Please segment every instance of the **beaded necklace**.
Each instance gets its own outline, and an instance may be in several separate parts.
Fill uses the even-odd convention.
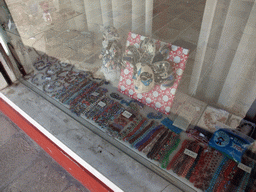
[[[48,77],[49,76],[53,75],[62,70],[61,65],[59,63],[55,63],[53,64],[46,69],[45,73]]]
[[[221,162],[217,169],[213,175],[211,181],[210,181],[208,189],[205,191],[208,192],[212,191],[214,186],[216,183],[217,179],[219,176],[221,172],[221,171],[226,164],[229,160],[229,159],[228,157],[224,157]]]
[[[185,177],[193,164],[196,158],[191,157],[187,155],[184,153],[185,149],[187,149],[196,153],[199,151],[200,147],[199,143],[195,141],[186,140],[182,143],[182,147],[181,148],[174,157],[167,167],[167,170],[172,169],[173,169],[174,172],[183,177]]]
[[[161,151],[161,150],[165,150],[164,149],[165,144],[167,146],[169,145],[170,139],[174,133],[174,132],[169,131],[166,137],[160,142],[155,144],[151,151],[149,152],[151,152],[150,156],[152,159],[159,160],[158,157],[160,158],[162,156]]]
[[[193,164],[189,170],[186,176],[187,177],[185,178],[189,180],[191,176],[193,171],[197,164],[200,158],[203,151],[204,151],[205,147],[200,147],[199,152],[198,150],[198,155]]]
[[[78,116],[85,111],[85,109],[91,106],[92,105],[101,98],[103,97],[108,90],[100,87],[95,90],[95,92],[87,94],[87,95],[78,102],[77,103],[76,105],[74,104],[70,106],[70,110],[78,115]]]
[[[154,145],[156,143],[153,141],[157,141],[156,137],[157,138],[159,139],[161,135],[165,132],[166,129],[163,127],[161,127],[153,133],[147,141],[140,146],[139,146],[138,150],[141,151],[143,151],[145,154],[146,152],[145,151],[147,150],[146,148],[150,149],[149,150],[147,153],[148,153]],[[145,149],[144,151],[144,147]]]
[[[176,137],[169,147],[169,149],[167,149],[165,154],[162,155],[162,157],[160,157],[159,161],[160,161],[162,169],[163,168],[167,168],[169,161],[169,157],[172,153],[178,146],[181,140],[180,139],[178,135],[174,136]]]
[[[235,174],[232,180],[231,179],[231,184],[229,186],[228,190],[231,190],[236,192],[240,192],[245,191],[246,187],[248,184],[250,178],[250,174],[246,172],[239,168]],[[243,157],[241,162],[249,167],[253,168],[255,166],[255,162],[252,160],[246,157]]]
[[[256,168],[254,163],[254,166],[250,175],[250,177],[248,183],[246,187],[246,191],[253,192],[255,192],[256,190]]]
[[[185,157],[185,162],[184,160],[182,164],[181,164],[182,166],[179,171],[178,174],[178,175],[182,175],[180,176],[184,177],[188,174],[189,170],[192,166],[196,159],[197,158],[189,157],[188,155],[186,159]],[[197,154],[201,147],[199,143],[198,142],[194,142],[196,143],[193,143],[191,148],[189,149],[192,151],[196,153]]]
[[[69,106],[73,106],[75,105],[79,102],[85,97],[87,96],[85,95],[92,93],[99,85],[98,83],[94,82],[93,82],[89,84],[84,87],[81,92],[79,90],[79,92],[74,94],[74,95],[64,102],[64,103],[69,104],[71,105]]]
[[[177,144],[177,140],[180,140],[180,136],[177,134],[176,134],[173,132],[171,136],[166,143],[160,150],[158,154],[155,158],[155,160],[162,162],[166,155],[169,153],[169,155],[173,152],[175,148],[176,150]]]
[[[60,99],[62,94],[63,95],[67,92],[68,92],[69,89],[70,91],[71,87],[72,89],[75,84],[74,82],[74,84],[70,84],[63,87],[63,89],[57,91],[56,93],[52,94],[52,98],[53,97],[57,99]]]
[[[55,75],[57,80],[60,80],[66,83],[67,84],[72,85],[76,84],[79,86],[81,85],[77,83],[81,83],[84,79],[89,80],[89,76],[90,77],[87,73],[80,72],[76,72],[72,71],[72,69],[69,70],[62,70],[56,73]]]
[[[89,119],[93,119],[97,116],[99,115],[106,109],[115,102],[111,99],[107,97],[103,97],[95,106],[96,107],[91,108],[91,109],[84,113],[85,117]],[[102,105],[99,105],[100,101]]]
[[[183,141],[181,149],[180,149],[172,159],[169,164],[168,163],[167,170],[173,169],[171,168],[176,167],[179,162],[179,158],[182,157],[183,154],[185,149],[189,144],[189,140],[184,140],[186,141]]]
[[[129,140],[128,141],[132,139],[145,127],[148,122],[149,121],[145,118],[130,132],[126,137],[125,136],[123,140],[125,141]]]
[[[124,139],[129,133],[133,131],[136,126],[142,121],[144,117],[143,116],[139,114],[140,115],[135,116],[137,117],[133,119],[132,123],[130,123],[130,125],[126,128],[121,131],[118,137],[120,140],[124,140]]]
[[[128,108],[124,111],[125,112],[121,114],[114,119],[113,122],[109,122],[109,127],[111,127],[111,128],[119,133],[131,122],[135,119],[138,114],[139,113],[134,111],[130,108]]]
[[[46,54],[43,55],[39,58],[37,59],[39,60],[34,63],[33,62],[33,66],[37,69],[35,70],[41,71],[50,66],[58,60],[56,59],[55,59],[46,55]]]
[[[133,147],[137,149],[144,144],[158,131],[164,126],[161,125],[159,125],[156,127],[148,133],[146,133],[144,137],[139,141],[135,143],[134,143]]]
[[[118,133],[123,130],[126,125],[130,122],[132,118],[130,119],[125,117],[121,114],[116,118],[115,117],[114,121],[109,123],[108,126],[114,131],[118,132]]]
[[[64,97],[62,97],[61,102],[63,103],[70,104],[70,101],[75,99],[77,96],[81,94],[85,91],[92,86],[93,86],[93,82],[91,81],[90,81],[84,86],[79,88],[81,89],[77,90],[79,89],[75,89],[73,92],[73,90],[69,93],[64,94]]]
[[[161,132],[154,137],[151,142],[146,145],[146,146],[142,151],[143,153],[148,154],[151,150],[155,144],[158,140],[160,138],[161,138],[162,135],[167,134],[168,131],[165,127],[162,131],[161,129]]]
[[[149,139],[145,140],[147,141],[138,146],[138,150],[141,151],[148,145],[159,135],[164,134],[162,133],[166,130],[165,129],[162,125],[161,127],[153,132],[154,133],[149,135]]]
[[[223,167],[223,168],[217,178],[214,184],[213,190],[216,191],[227,191],[227,189],[229,186],[231,182],[230,182],[233,178],[235,174],[238,169],[237,164],[236,162],[230,159],[229,159]]]
[[[151,121],[145,128],[140,131],[142,132],[137,133],[137,135],[131,139],[129,141],[130,144],[135,144],[142,139],[143,139],[143,135],[146,133],[147,133],[155,127],[157,123],[155,121]]]
[[[101,94],[103,95],[100,95],[96,101],[92,103],[90,103],[90,105],[86,107],[83,113],[85,113],[92,109],[94,107],[105,97],[105,94]]]
[[[208,147],[202,152],[202,154],[190,178],[190,182],[195,184],[194,185],[194,186],[200,189],[204,190],[208,189],[212,176],[215,172],[216,168],[218,167],[220,163],[223,158],[223,155],[218,151],[212,148]]]
[[[108,122],[112,120],[120,114],[125,110],[122,105],[118,104],[120,103],[115,103],[111,106],[110,106],[103,111],[99,116],[95,118],[95,122],[99,124],[101,127],[106,128],[108,124]]]
[[[173,133],[168,130],[166,130],[166,131],[157,141],[154,145],[151,150],[147,155],[148,158],[153,159],[154,157],[157,153],[162,144],[164,144],[171,135]]]
[[[70,70],[64,70],[66,71],[61,71],[56,73],[57,78],[63,80],[65,83],[70,84],[76,82],[78,79],[90,77],[89,76],[87,73],[82,72],[78,72]]]
[[[46,82],[43,86],[43,91],[49,94],[53,94],[60,90],[62,90],[64,87],[64,83],[60,82],[62,81],[54,80],[56,81],[51,81],[47,83]]]
[[[118,103],[114,102],[110,105],[109,105],[105,108],[104,109],[101,113],[96,116],[93,117],[93,119],[96,123],[97,121],[97,120],[101,118],[101,117],[103,113],[106,117],[106,112],[107,112],[117,104]]]
[[[84,79],[81,83],[79,82],[73,83],[75,84],[71,84],[66,88],[64,89],[55,96],[53,97],[57,97],[55,98],[59,99],[59,101],[63,103],[64,101],[79,90],[83,87],[87,85],[87,84],[91,82],[86,79]]]
[[[31,79],[31,82],[36,85],[39,86],[43,85],[47,82],[51,81],[52,79],[51,77],[47,76],[43,73],[42,72],[40,73],[35,74]]]
[[[41,60],[42,61],[38,61],[33,64],[37,71],[39,71],[43,70],[52,65],[52,63],[43,61]]]
[[[153,125],[151,125],[147,130],[145,127],[144,131],[146,131],[139,134],[141,135],[132,143],[132,147],[135,147],[139,142],[140,144],[141,145],[145,142],[151,137],[147,135],[149,135],[153,130],[154,133],[155,128],[159,127],[160,126],[162,125],[158,125],[158,122],[154,122]]]

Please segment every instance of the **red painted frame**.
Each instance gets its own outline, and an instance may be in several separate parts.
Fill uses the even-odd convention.
[[[89,171],[82,166],[64,151],[42,133],[33,125],[19,113],[1,98],[0,99],[0,110],[9,118],[21,129],[42,148],[57,162],[68,172],[76,179],[84,185],[88,189],[93,192],[108,192],[113,191],[104,183],[96,177]]]

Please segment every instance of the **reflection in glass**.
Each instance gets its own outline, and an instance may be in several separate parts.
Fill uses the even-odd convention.
[[[195,94],[202,99],[211,103],[216,103],[221,106],[242,116],[245,116],[246,112],[255,98],[255,92],[253,88],[256,81],[251,79],[250,72],[255,70],[255,47],[256,42],[253,34],[255,30],[252,26],[255,26],[255,16],[256,6],[254,2],[232,1],[229,4],[219,1],[218,2],[210,0],[206,2],[206,8],[209,8],[209,11],[204,13],[204,16],[197,49],[196,60],[190,83],[190,93]]]

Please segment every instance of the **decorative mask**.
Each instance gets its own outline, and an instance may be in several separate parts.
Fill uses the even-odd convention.
[[[135,69],[136,71],[133,76],[133,80],[135,88],[135,91],[138,93],[142,93],[147,92],[154,88],[155,84],[154,77],[154,73],[152,69],[149,65],[140,63],[138,63],[135,65]]]
[[[156,84],[161,85],[165,87],[171,87],[175,80],[174,72],[172,66],[174,64],[166,60],[170,49],[167,45],[165,45],[157,49],[155,42],[152,39],[146,38],[140,43],[139,49],[134,45],[128,46],[127,49],[128,51],[123,58],[124,60],[128,61],[132,64],[133,68],[133,79],[135,91],[138,93],[144,93],[149,91],[153,89]]]

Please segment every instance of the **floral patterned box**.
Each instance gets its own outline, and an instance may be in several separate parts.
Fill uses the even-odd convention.
[[[215,132],[216,130],[216,126],[218,121],[219,122],[225,124],[226,124],[227,121],[229,116],[229,112],[226,111],[221,109],[217,109],[211,106],[207,106],[207,107],[203,113],[197,125],[211,132]]]
[[[145,55],[149,57],[146,61],[150,64],[151,68],[156,66],[159,62],[155,60],[157,53],[163,52],[162,47],[168,47],[168,52],[165,48],[165,54],[166,58],[163,58],[162,64],[168,61],[172,70],[173,80],[172,84],[168,84],[170,81],[164,84],[155,83],[153,87],[148,91],[142,93],[135,89],[135,79],[138,77],[139,73],[144,74],[140,71],[136,74],[134,73],[135,65],[137,70],[142,65],[140,64],[133,65],[131,61],[126,61],[126,68],[121,70],[121,75],[120,80],[118,86],[118,90],[122,93],[147,105],[163,113],[168,114],[170,113],[172,105],[178,86],[183,74],[188,56],[189,50],[184,48],[166,43],[148,38],[144,36],[130,32],[128,36],[126,47],[126,55],[131,50],[137,49],[138,55],[143,57]],[[152,42],[151,47],[149,45],[147,48],[148,52],[141,54],[140,50],[146,45],[145,41],[149,42],[150,41]],[[152,50],[152,46],[155,46],[155,55],[154,59],[151,59]],[[139,63],[145,63],[145,57],[139,60]],[[142,83],[153,84],[151,79]],[[153,75],[153,82],[157,80],[155,73]],[[150,70],[148,67],[144,70]],[[137,76],[134,78],[134,74]],[[163,66],[166,68],[167,65]],[[166,86],[166,84],[171,86]],[[171,76],[168,77],[171,79]]]

